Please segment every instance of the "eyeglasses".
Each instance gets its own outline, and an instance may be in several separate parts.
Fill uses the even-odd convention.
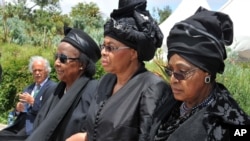
[[[193,72],[199,68],[194,68],[188,71],[184,72],[174,72],[170,69],[166,67],[165,70],[166,74],[170,77],[173,75],[177,80],[184,80],[188,78],[190,76],[192,75],[188,75],[192,72]]]
[[[104,49],[106,50],[104,51],[111,52],[112,52],[124,49],[128,49],[130,47],[114,47],[102,45],[100,45],[101,50]]]
[[[66,60],[79,60],[79,58],[71,58],[63,54],[55,54],[55,59],[56,61],[59,57],[59,61],[64,64],[68,61]]]

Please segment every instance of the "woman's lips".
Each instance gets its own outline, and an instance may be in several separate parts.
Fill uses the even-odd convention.
[[[101,64],[104,66],[108,65],[108,62],[104,60],[103,61],[102,59]]]
[[[173,88],[172,87],[172,92],[175,94],[181,93],[183,91],[181,89]]]

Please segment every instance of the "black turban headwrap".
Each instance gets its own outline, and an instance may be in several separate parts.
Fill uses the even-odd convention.
[[[175,24],[171,30],[167,39],[168,53],[168,61],[173,54],[177,54],[179,55],[192,64],[207,72],[208,72],[212,75],[216,75],[216,73],[223,73],[225,65],[224,61],[227,57],[226,51],[225,49],[225,45],[230,45],[233,40],[233,24],[229,16],[225,14],[220,12],[210,11],[200,7],[195,14],[185,20]]]
[[[101,57],[100,50],[97,44],[96,43],[89,35],[82,31],[83,30],[67,27],[65,27],[64,30],[65,37],[60,41],[63,42],[67,42],[71,44],[72,46],[76,48],[81,52],[88,56],[93,62],[97,62],[100,58]]]
[[[153,19],[150,14],[146,9],[146,0],[119,0],[119,8],[114,10],[113,11],[110,16],[111,17],[104,26],[104,36],[109,36],[136,50],[138,54],[138,59],[141,61],[146,61],[151,60],[154,56],[156,49],[162,45],[163,35],[158,25]]]

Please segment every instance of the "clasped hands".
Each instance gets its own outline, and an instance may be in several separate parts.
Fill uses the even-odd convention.
[[[32,105],[33,105],[34,101],[34,99],[29,93],[25,92],[20,94],[19,95],[19,101],[16,106],[17,113],[18,112],[23,112],[25,108],[24,104],[26,103]]]

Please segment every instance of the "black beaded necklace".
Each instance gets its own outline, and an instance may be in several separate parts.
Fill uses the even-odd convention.
[[[211,93],[210,96],[204,100],[199,104],[192,108],[188,108],[185,103],[184,101],[180,107],[180,115],[182,116],[186,114],[186,113],[190,113],[189,112],[194,110],[198,108],[202,108],[205,107],[211,103],[214,99],[213,95]]]

